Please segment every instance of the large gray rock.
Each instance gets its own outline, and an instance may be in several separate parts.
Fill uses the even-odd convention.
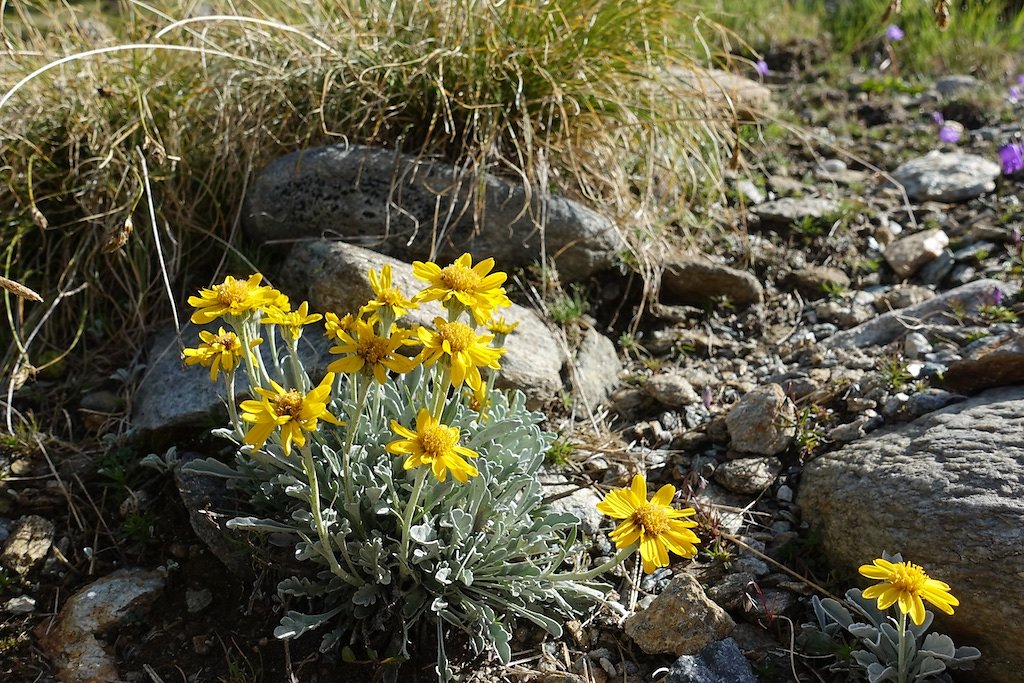
[[[138,614],[158,597],[164,586],[164,576],[157,572],[134,569],[121,569],[93,582],[80,590],[67,600],[54,624],[44,620],[35,631],[41,645],[55,667],[58,679],[64,683],[118,683],[121,679],[114,656],[108,653],[98,638],[106,634],[124,620]]]
[[[887,312],[850,329],[840,331],[821,342],[824,348],[845,349],[886,345],[904,334],[908,327],[925,320],[936,321],[954,321],[954,309],[961,309],[973,314],[979,305],[991,303],[993,289],[998,288],[1005,298],[1017,292],[1017,286],[1012,283],[986,279],[976,281],[948,291],[927,301],[898,310]]]
[[[1024,334],[1018,333],[1001,338],[972,351],[968,356],[951,364],[943,377],[943,385],[956,391],[973,392],[993,387],[1024,383]]]
[[[792,442],[795,435],[795,412],[782,387],[777,384],[768,384],[756,388],[741,398],[730,410],[726,417],[726,423],[730,437],[732,448],[738,451],[763,455],[775,455],[786,450]]]
[[[693,655],[710,643],[728,635],[734,627],[734,622],[724,610],[709,599],[695,578],[688,574],[682,574],[673,578],[666,587],[647,608],[628,618],[624,624],[625,633],[648,654]]]
[[[804,468],[798,501],[805,519],[821,537],[823,548],[833,565],[851,575],[885,550],[924,567],[931,577],[947,582],[960,602],[953,617],[937,614],[938,630],[956,635],[957,644],[978,646],[983,654],[972,680],[1012,683],[1019,681],[1024,659],[1019,643],[1024,642],[1024,587],[1019,578],[1024,575],[1024,407],[1024,386],[991,390],[900,427],[875,434],[813,460]]]
[[[585,407],[592,410],[607,399],[619,384],[619,375],[622,371],[622,365],[612,341],[592,328],[588,328],[583,337],[577,350],[574,363],[573,382],[578,397]]]
[[[920,201],[958,202],[967,200],[995,190],[995,180],[1000,174],[1000,165],[985,157],[957,152],[941,152],[934,150],[926,155],[904,163],[893,172],[893,178],[903,185],[908,195],[913,199]]]
[[[660,283],[660,302],[664,304],[681,304],[704,305],[710,298],[725,297],[734,305],[745,306],[762,302],[764,297],[762,285],[755,276],[747,272],[701,258],[677,258],[663,266]]]
[[[785,228],[808,218],[818,221],[822,221],[837,214],[840,210],[840,203],[835,200],[826,198],[804,197],[791,198],[787,197],[755,206],[751,210],[764,223],[772,226]]]
[[[298,243],[292,250],[282,270],[286,274],[291,274],[287,282],[289,290],[309,300],[311,310],[332,311],[340,315],[356,311],[373,296],[368,275],[370,269],[378,271],[385,265],[391,265],[394,285],[410,296],[425,287],[426,283],[414,277],[411,265],[373,251],[341,242],[317,240]],[[557,397],[562,387],[560,372],[564,359],[559,346],[549,329],[532,310],[515,304],[496,313],[510,322],[519,322],[518,326],[507,338],[505,344],[506,352],[500,360],[501,370],[496,381],[496,387],[522,390],[535,406]],[[432,325],[435,317],[447,317],[439,302],[427,302],[400,320],[405,325]],[[498,261],[495,270],[505,270],[505,265]]]
[[[553,258],[563,281],[578,280],[612,265],[625,244],[615,225],[605,217],[576,202],[562,197],[526,192],[521,184],[488,175],[481,178],[463,172],[441,160],[403,155],[392,150],[354,145],[333,145],[299,151],[275,160],[259,174],[247,192],[243,216],[247,234],[259,244],[313,237],[334,237],[374,249],[405,260],[426,259],[436,245],[438,261],[449,261],[467,251],[480,258],[492,257],[505,268],[525,266],[540,261],[543,255]],[[482,186],[482,194],[473,194]]]

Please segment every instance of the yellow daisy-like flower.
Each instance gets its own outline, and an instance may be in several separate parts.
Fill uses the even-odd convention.
[[[858,572],[868,578],[883,581],[864,590],[862,596],[868,599],[877,598],[878,610],[885,610],[895,603],[902,614],[909,614],[915,625],[921,625],[926,617],[922,598],[947,614],[953,615],[953,606],[959,605],[959,601],[950,593],[950,586],[944,582],[929,578],[920,566],[906,562],[895,563],[880,558],[873,560],[872,564],[860,566]]]
[[[480,367],[500,369],[498,360],[506,350],[489,346],[493,335],[477,335],[472,328],[461,322],[448,322],[437,316],[434,321],[436,331],[420,327],[418,334],[420,340],[424,347],[422,354],[426,367],[432,365],[440,359],[445,358],[450,365],[452,384],[458,388],[465,382],[474,390],[479,389],[481,382]]]
[[[210,368],[210,375],[211,381],[216,382],[220,370],[230,373],[237,367],[242,358],[243,346],[241,341],[234,332],[227,331],[221,326],[216,334],[203,330],[199,332],[201,342],[197,348],[186,348],[183,352],[186,365],[199,365]],[[250,342],[250,349],[263,342],[261,338],[256,338]]]
[[[690,529],[697,526],[696,522],[679,519],[696,514],[693,508],[677,510],[670,505],[676,489],[671,485],[664,485],[648,502],[646,479],[637,474],[632,481],[631,487],[610,491],[602,502],[596,506],[599,511],[616,519],[625,520],[609,535],[619,550],[639,544],[644,573],[653,573],[656,568],[668,566],[669,562],[668,551],[689,558],[696,555],[699,539]]]
[[[490,273],[494,266],[493,258],[486,259],[473,266],[471,254],[465,253],[453,263],[443,268],[432,262],[413,261],[413,272],[416,277],[427,282],[429,286],[413,297],[416,302],[438,300],[444,303],[454,299],[470,310],[475,321],[483,321],[488,319],[495,308],[511,306],[511,302],[508,298],[502,285],[508,276],[502,272]]]
[[[261,449],[273,432],[280,426],[282,447],[286,455],[290,455],[292,445],[304,446],[306,442],[306,432],[316,431],[320,419],[335,425],[343,425],[340,420],[327,411],[326,405],[330,399],[330,393],[335,374],[327,373],[321,383],[304,396],[297,390],[286,390],[271,379],[272,390],[256,386],[255,392],[260,396],[260,400],[249,400],[241,402],[242,420],[254,424],[244,437],[245,443]]]
[[[339,332],[343,332],[350,333],[354,330],[357,319],[350,313],[340,317],[336,314],[332,312],[327,312],[324,317],[325,320],[324,325],[325,329],[324,334],[328,339],[340,341]]]
[[[379,319],[379,311],[383,308],[390,308],[393,313],[393,318],[396,319],[407,314],[410,309],[418,308],[418,304],[404,295],[399,289],[392,284],[392,268],[387,264],[382,267],[379,277],[375,270],[369,270],[369,278],[374,298],[361,308],[361,314],[369,314],[370,321]]]
[[[341,344],[330,348],[330,353],[349,354],[333,362],[327,367],[330,372],[355,373],[361,371],[370,372],[380,385],[386,382],[388,369],[400,375],[410,372],[420,362],[415,358],[409,358],[397,352],[399,347],[416,343],[411,330],[395,328],[387,338],[375,333],[372,324],[363,320],[358,320],[352,333],[338,329],[337,337]]]
[[[504,335],[506,336],[516,329],[520,324],[518,321],[514,322],[507,322],[504,317],[501,316],[488,320],[485,326],[493,335]]]
[[[196,309],[190,319],[194,324],[205,325],[220,317],[229,316],[240,316],[255,310],[265,310],[287,306],[287,297],[271,287],[259,286],[263,276],[257,272],[246,280],[237,280],[231,276],[227,276],[224,282],[213,287],[201,289],[199,295],[188,297],[188,303]]]
[[[319,314],[308,314],[308,302],[303,302],[295,311],[282,310],[275,308],[270,309],[262,322],[266,324],[276,324],[280,326],[288,338],[295,340],[301,338],[303,326],[317,322],[324,317]]]
[[[422,465],[428,465],[438,481],[445,482],[448,470],[459,483],[467,483],[469,478],[479,475],[477,468],[463,458],[475,458],[479,455],[471,449],[458,445],[460,434],[459,428],[445,425],[434,419],[426,408],[421,408],[417,415],[415,432],[392,420],[391,428],[394,433],[403,438],[392,441],[386,445],[386,451],[394,455],[409,455],[403,466],[405,471]]]

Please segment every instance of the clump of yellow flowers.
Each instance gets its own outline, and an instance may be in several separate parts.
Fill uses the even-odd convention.
[[[446,632],[459,630],[477,652],[490,647],[504,663],[510,661],[511,622],[525,619],[557,635],[562,621],[604,597],[591,580],[638,549],[646,571],[668,564],[668,552],[692,557],[697,539],[687,518],[693,511],[672,509],[673,487],[662,487],[649,502],[642,476],[629,489],[611,492],[599,508],[622,522],[612,536],[620,551],[611,562],[587,571],[562,571],[579,553],[576,516],[554,512],[545,504],[538,476],[553,436],[539,428],[543,416],[526,408],[524,395],[494,390],[507,339],[517,326],[498,313],[511,305],[492,258],[476,262],[466,253],[448,265],[415,261],[412,273],[426,285],[416,294],[400,290],[389,265],[368,273],[373,296],[360,310],[311,313],[307,301],[296,306],[257,274],[242,280],[230,277],[190,298],[194,324],[218,323],[218,332],[201,331],[198,347],[184,350],[186,363],[210,368],[210,379],[224,378],[231,427],[218,431],[238,444],[232,466],[211,458],[190,463],[190,470],[223,477],[249,497],[228,527],[294,539],[296,558],[310,563],[312,570],[279,583],[280,596],[310,609],[288,611],[274,634],[287,639],[317,628],[324,634],[321,649],[376,651],[400,660],[425,623],[436,636],[439,679],[451,677],[444,646]],[[299,354],[304,334],[322,320],[331,356],[319,375],[312,376]],[[403,325],[409,312],[428,302],[439,302],[444,313],[427,326]],[[249,382],[249,397],[236,406],[236,373],[242,368]]]

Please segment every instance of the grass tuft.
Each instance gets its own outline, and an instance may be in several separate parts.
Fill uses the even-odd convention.
[[[74,5],[41,0],[7,2],[1,29],[9,57],[0,71],[0,148],[6,171],[0,190],[0,275],[40,293],[47,303],[27,305],[4,293],[8,337],[1,370],[11,377],[28,377],[76,345],[98,354],[101,362],[117,368],[156,321],[165,320],[182,303],[183,293],[205,282],[212,270],[254,269],[238,248],[241,199],[253,174],[275,157],[306,146],[348,141],[443,157],[472,174],[484,171],[521,179],[533,192],[558,192],[578,197],[616,218],[629,217],[632,244],[655,241],[694,194],[716,184],[732,146],[735,113],[715,110],[681,74],[712,63],[705,33],[719,30],[678,1],[565,0],[519,3],[472,0],[395,0],[379,3],[319,0],[243,1],[220,0],[200,4],[188,0]]]

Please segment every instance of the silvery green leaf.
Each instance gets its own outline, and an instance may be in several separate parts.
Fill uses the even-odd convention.
[[[313,523],[313,515],[308,509],[295,509],[292,513],[292,519],[297,522],[303,523],[307,525]]]
[[[973,668],[973,660],[980,658],[981,652],[977,648],[968,646],[957,647],[953,663],[948,664],[950,668]],[[966,667],[961,665],[966,663]]]
[[[294,534],[296,529],[288,525],[269,519],[261,519],[253,517],[240,517],[229,520],[226,523],[227,528],[253,532],[262,532]]]
[[[190,461],[181,468],[183,472],[189,474],[195,474],[211,476],[215,476],[228,479],[246,478],[246,475],[241,474],[235,469],[229,465],[214,458],[207,458],[203,459],[195,459]]]
[[[378,596],[378,590],[373,584],[365,584],[355,591],[352,597],[352,602],[357,605],[369,606],[375,603]]]
[[[434,573],[434,577],[441,585],[448,585],[452,583],[450,577],[452,570],[446,565],[444,565]]]
[[[863,668],[867,670],[870,666],[879,664],[878,658],[874,653],[864,650],[856,650],[851,653],[852,658]]]
[[[853,622],[853,618],[848,609],[836,600],[829,598],[825,598],[818,601],[815,597],[814,604],[815,611],[822,624],[822,615],[818,614],[820,605],[820,609],[824,616],[838,624],[844,628],[848,628]]]
[[[487,628],[496,653],[499,659],[504,665],[508,665],[511,660],[511,653],[510,642],[511,634],[499,623],[490,623]]]
[[[919,638],[926,633],[932,624],[934,619],[934,614],[930,611],[926,610],[924,619],[920,625],[915,625],[912,620],[908,620],[907,626],[909,631],[913,634],[915,638]]]
[[[896,668],[891,666],[884,666],[879,663],[875,663],[866,668],[866,672],[867,678],[869,683],[880,683],[884,681],[896,681],[898,678],[898,673]]]
[[[949,659],[955,656],[956,652],[956,648],[952,639],[947,635],[936,633],[929,633],[925,638],[920,650],[921,652],[938,658]]]
[[[915,675],[913,679],[915,683],[928,680],[929,677],[936,676],[944,671],[946,667],[944,663],[938,659],[927,655],[925,658],[917,663]]]
[[[316,629],[323,625],[340,612],[340,607],[320,614],[305,614],[294,611],[287,612],[274,632],[275,637],[280,639],[295,638],[310,630]]]

